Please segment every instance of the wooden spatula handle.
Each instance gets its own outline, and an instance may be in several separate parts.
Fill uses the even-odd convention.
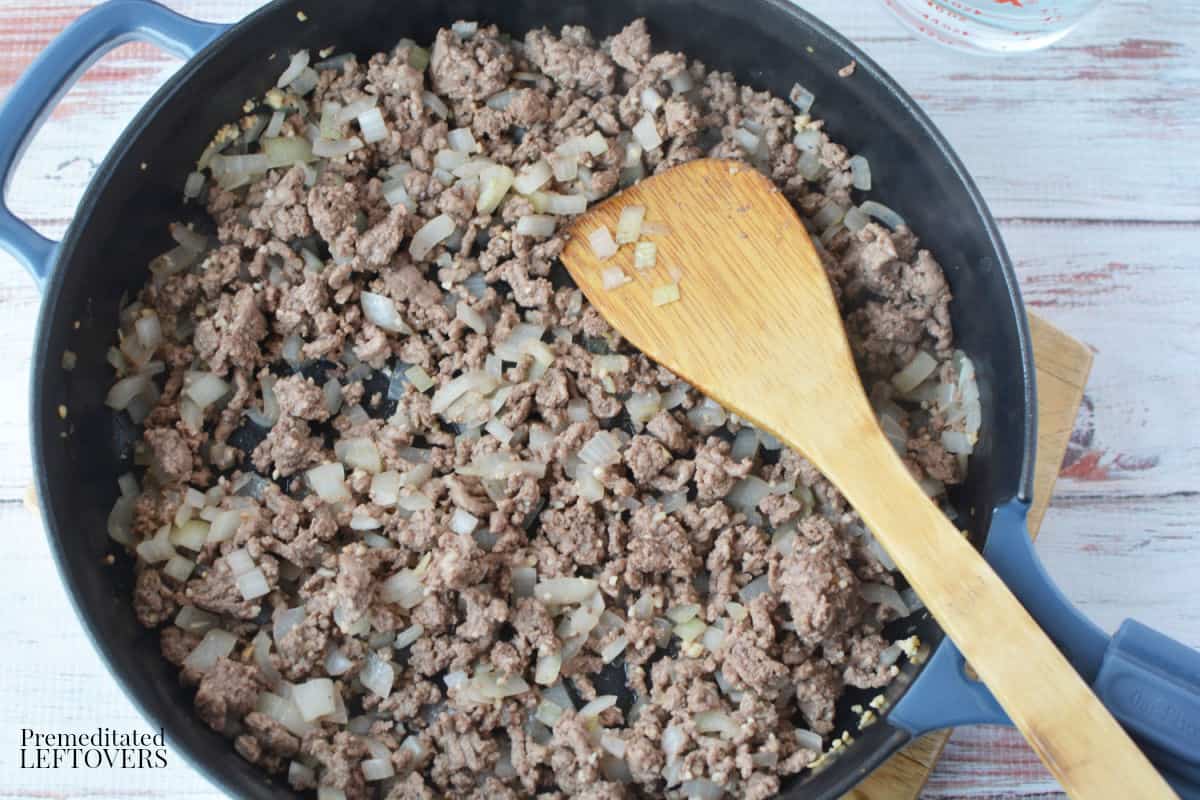
[[[1175,794],[989,565],[921,490],[872,420],[854,436],[836,436],[836,447],[810,455],[840,489],[885,547],[933,614],[1065,790],[1074,798],[1172,798]]]

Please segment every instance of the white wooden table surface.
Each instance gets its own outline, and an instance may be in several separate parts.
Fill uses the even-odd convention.
[[[1200,433],[1200,48],[1200,3],[1170,0],[1110,0],[1100,13],[1054,50],[1013,59],[970,58],[917,40],[870,0],[800,0],[806,6],[858,42],[917,98],[957,148],[999,218],[1029,306],[1096,350],[1095,366],[1073,445],[1037,546],[1065,592],[1106,629],[1132,615],[1193,646],[1200,646]],[[60,587],[38,520],[22,505],[31,476],[26,392],[38,293],[15,262],[0,254],[0,419],[0,637],[6,661],[0,676],[0,798],[219,798],[218,793],[175,756],[168,769],[152,771],[29,771],[16,768],[19,729],[66,730],[143,724],[93,654]],[[13,208],[49,235],[61,234],[93,169],[127,121],[178,64],[147,46],[127,45],[104,59],[65,100],[31,147],[8,195]],[[974,728],[957,731],[924,795],[930,798],[1022,798],[1056,796],[1056,785],[1017,735],[1002,729]],[[4,0],[0,5],[0,96],[61,27],[94,3],[90,0]],[[178,11],[213,20],[234,21],[261,3],[256,0],[167,0]]]

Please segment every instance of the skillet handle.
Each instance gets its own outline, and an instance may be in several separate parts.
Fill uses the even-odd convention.
[[[111,49],[131,40],[147,41],[188,60],[225,30],[225,25],[195,21],[177,14],[149,0],[111,0],[82,15],[68,26],[32,63],[12,88],[0,109],[0,246],[23,264],[40,288],[46,280],[57,243],[42,235],[12,213],[5,198],[13,172],[30,140],[61,97],[92,64]]]
[[[1111,639],[1072,605],[1055,585],[1037,557],[1025,523],[1028,505],[1015,501],[996,508],[984,556],[1100,698],[1111,713],[1125,727],[1182,798],[1200,798],[1200,653],[1129,619]],[[939,646],[920,677],[889,714],[889,720],[916,735],[941,728],[964,724],[1012,724],[983,684],[968,677],[961,654],[948,639]]]

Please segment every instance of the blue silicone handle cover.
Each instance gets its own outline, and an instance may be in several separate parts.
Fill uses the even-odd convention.
[[[1134,621],[1126,621],[1112,639],[1078,611],[1054,584],[1036,556],[1026,525],[1027,503],[1013,502],[995,509],[984,557],[1094,690],[1112,714],[1121,722],[1183,798],[1200,798],[1200,653]],[[1005,713],[983,684],[967,677],[963,656],[948,638],[938,647],[920,677],[889,713],[889,721],[916,735],[942,728],[965,724],[1011,724]]]
[[[51,266],[56,243],[42,235],[12,213],[4,199],[16,165],[33,135],[61,97],[88,67],[110,50],[130,40],[147,41],[185,59],[190,58],[224,31],[227,26],[196,21],[177,14],[149,0],[111,0],[82,15],[68,26],[32,63],[13,87],[0,109],[0,245],[25,266],[40,287],[44,282]]]

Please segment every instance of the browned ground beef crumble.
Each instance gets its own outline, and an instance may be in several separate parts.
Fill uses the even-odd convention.
[[[794,106],[676,53],[654,53],[641,20],[601,43],[581,27],[531,31],[520,42],[490,27],[441,29],[429,54],[407,41],[389,53],[325,64],[311,92],[272,91],[261,110],[218,138],[225,156],[256,153],[265,122],[279,110],[277,138],[364,136],[355,120],[320,124],[325,106],[376,97],[387,135],[347,154],[211,181],[203,197],[212,226],[207,240],[156,261],[153,277],[124,313],[118,375],[159,373],[127,410],[145,429],[136,454],[146,473],[114,511],[118,538],[140,547],[134,607],[144,626],[161,629],[162,651],[192,687],[201,719],[230,738],[240,756],[327,798],[650,797],[724,791],[731,797],[767,798],[821,755],[811,731],[831,741],[835,704],[848,687],[883,688],[898,671],[882,627],[898,613],[880,598],[895,582],[854,512],[811,464],[730,416],[625,343],[555,270],[564,237],[518,235],[516,221],[544,210],[545,196],[509,193],[494,212],[479,212],[482,183],[441,168],[454,128],[469,129],[481,157],[519,172],[596,131],[603,145],[578,156],[576,179],[550,180],[539,191],[599,199],[637,178],[704,155],[747,160],[768,174],[810,222],[831,204],[852,204],[850,155]],[[937,405],[900,396],[890,379],[923,351],[938,363],[926,387],[956,379],[946,281],[909,229],[868,224],[854,232],[832,222],[820,251],[837,293],[862,374],[881,413],[893,408],[905,462],[934,496],[962,479],[965,459],[946,450],[940,436],[953,426]],[[456,234],[414,258],[411,238],[441,213],[452,219]],[[605,655],[639,698],[606,708]],[[647,113],[664,143],[641,152],[629,132]],[[395,307],[397,325],[364,310],[366,292]],[[531,331],[541,343],[502,361],[495,353]],[[134,322],[153,319],[163,334],[140,351]],[[333,705],[314,720],[300,715],[309,689]],[[465,375],[470,386],[454,403],[448,385]],[[817,145],[808,153],[792,140],[804,131]]]

